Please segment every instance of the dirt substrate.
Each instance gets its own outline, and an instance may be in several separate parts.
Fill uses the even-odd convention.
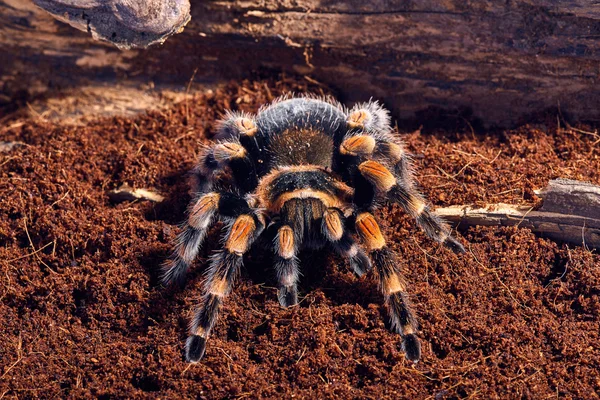
[[[158,267],[165,258],[189,199],[185,174],[193,165],[199,142],[211,133],[215,120],[227,108],[251,111],[286,90],[319,92],[318,87],[290,81],[260,81],[228,86],[173,108],[131,119],[113,118],[78,127],[63,127],[37,122],[9,122],[0,128],[1,140],[24,144],[0,155],[0,398],[304,398],[381,399],[404,398],[598,398],[600,387],[600,257],[592,250],[555,243],[518,228],[472,228],[458,233],[469,252],[459,257],[427,239],[396,206],[385,207],[379,214],[393,248],[400,253],[421,325],[424,358],[415,366],[405,360],[398,336],[390,332],[374,276],[357,279],[342,260],[333,255],[305,254],[299,307],[280,309],[266,256],[253,252],[234,291],[225,304],[204,361],[192,367],[181,360],[189,310],[196,304],[206,259],[219,241],[218,227],[214,228],[185,290],[166,291],[157,284]],[[538,202],[533,190],[544,187],[551,178],[564,177],[600,183],[600,144],[596,135],[557,128],[555,115],[544,123],[489,134],[475,133],[458,118],[455,130],[412,132],[404,136],[415,157],[424,191],[436,206],[500,201],[527,204]],[[137,202],[111,203],[106,192],[126,182],[136,187],[151,189],[166,196],[164,203]]]

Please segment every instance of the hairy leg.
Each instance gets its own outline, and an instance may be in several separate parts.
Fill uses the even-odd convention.
[[[402,346],[407,358],[415,363],[420,359],[421,351],[420,343],[416,334],[418,330],[418,324],[412,309],[407,292],[407,286],[401,273],[399,261],[395,253],[388,247],[374,216],[366,211],[356,217],[356,229],[365,245],[369,249],[378,277],[381,289],[386,305],[392,328],[401,335],[403,339]]]

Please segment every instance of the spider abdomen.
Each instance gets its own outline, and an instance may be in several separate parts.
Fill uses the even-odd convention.
[[[318,99],[310,98],[292,98],[286,100],[274,102],[274,103],[260,112],[256,119],[256,123],[260,133],[266,137],[274,137],[291,128],[301,128],[324,132],[330,132],[338,144],[347,130],[346,123],[346,116],[343,109],[340,105]]]
[[[331,168],[333,160],[333,138],[322,131],[314,129],[306,129],[302,127],[294,127],[284,131],[279,134],[271,136],[268,148],[271,155],[270,162],[271,169],[281,166],[308,165],[315,165],[327,168]]]

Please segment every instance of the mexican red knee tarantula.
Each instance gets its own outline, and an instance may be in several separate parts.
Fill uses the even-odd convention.
[[[333,101],[310,98],[291,98],[277,101],[253,115],[230,113],[223,122],[216,137],[218,141],[204,150],[193,173],[196,183],[195,195],[189,207],[187,221],[177,239],[174,252],[164,267],[164,283],[182,282],[191,263],[195,258],[212,222],[218,218],[226,223],[223,248],[212,256],[204,288],[204,297],[190,324],[190,335],[186,344],[186,360],[196,363],[203,357],[207,340],[215,324],[223,298],[229,293],[245,254],[259,236],[265,237],[272,246],[280,305],[287,307],[298,303],[297,287],[300,266],[297,255],[301,249],[329,246],[346,259],[359,277],[374,265],[393,328],[402,336],[402,346],[408,359],[417,362],[421,352],[417,334],[418,325],[410,304],[396,255],[387,245],[372,211],[384,200],[398,203],[431,238],[446,245],[456,252],[464,252],[464,248],[451,234],[448,225],[432,212],[414,182],[410,160],[399,138],[393,133],[388,112],[375,102],[358,105],[349,111]],[[363,244],[357,244],[355,233]]]

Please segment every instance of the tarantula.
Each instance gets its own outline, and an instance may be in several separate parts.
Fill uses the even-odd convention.
[[[396,254],[388,247],[373,212],[383,200],[397,203],[410,215],[429,237],[444,244],[456,252],[464,252],[464,247],[453,237],[447,224],[433,212],[415,184],[410,159],[400,139],[393,133],[388,112],[376,102],[365,103],[348,110],[330,99],[301,97],[279,99],[255,114],[231,113],[222,121],[216,137],[217,142],[204,149],[192,174],[195,182],[187,219],[176,241],[174,251],[164,266],[163,283],[182,282],[213,221],[219,219],[225,222],[223,248],[211,257],[203,289],[204,296],[190,323],[190,335],[186,343],[187,362],[198,362],[204,355],[207,340],[214,326],[223,299],[229,293],[247,252],[259,236],[266,238],[272,249],[278,289],[278,300],[284,308],[298,303],[299,260],[297,254],[304,248],[318,249],[328,245],[347,260],[357,275],[361,276],[374,265],[393,329],[401,335],[406,358],[414,362],[419,361],[421,350],[417,335],[418,325],[407,295],[407,286],[402,276]]]

